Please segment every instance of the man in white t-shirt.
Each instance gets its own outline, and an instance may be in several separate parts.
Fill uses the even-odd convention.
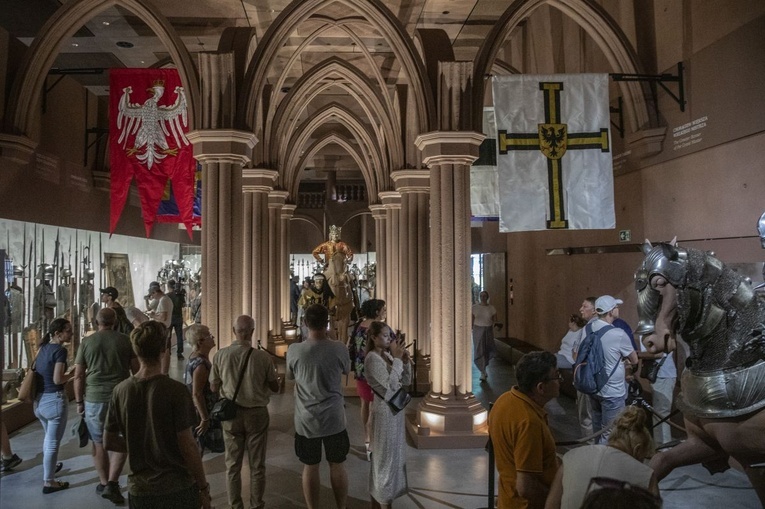
[[[611,424],[625,406],[626,391],[625,376],[625,369],[622,359],[627,359],[632,366],[638,363],[638,357],[627,334],[621,329],[613,327],[604,334],[601,339],[606,371],[611,374],[608,381],[597,394],[589,396],[591,406],[593,431],[597,432]],[[618,316],[618,306],[624,302],[609,295],[603,295],[596,300],[595,307],[598,319],[585,326],[585,331],[591,327],[594,333],[606,326],[610,326]],[[599,436],[598,443],[606,444],[609,432],[605,432]]]
[[[169,370],[172,329],[170,327],[172,319],[173,303],[171,299],[164,294],[158,282],[151,282],[149,289],[149,297],[157,303],[153,311],[149,312],[152,319],[162,323],[167,329],[167,345],[165,350],[162,355],[161,362],[161,370],[163,374],[168,374]]]

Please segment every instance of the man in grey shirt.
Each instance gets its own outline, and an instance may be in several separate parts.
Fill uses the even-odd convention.
[[[319,507],[320,491],[319,465],[321,461],[322,443],[330,469],[330,478],[336,504],[339,509],[345,509],[348,489],[348,481],[344,463],[350,448],[349,438],[346,429],[346,420],[342,387],[342,376],[350,371],[350,359],[345,344],[327,338],[328,309],[319,304],[308,306],[303,319],[309,330],[308,339],[301,343],[293,343],[287,351],[287,377],[296,380],[294,421],[295,427],[295,451],[304,466],[302,484],[307,507],[311,509]]]

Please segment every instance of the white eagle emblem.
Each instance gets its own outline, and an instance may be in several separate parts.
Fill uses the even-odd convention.
[[[176,147],[189,144],[182,127],[187,125],[187,106],[185,94],[183,87],[178,86],[174,89],[177,96],[175,103],[170,106],[159,106],[158,103],[164,92],[164,82],[158,81],[152,84],[153,95],[143,105],[130,103],[131,86],[125,87],[119,102],[117,124],[120,134],[118,141],[126,149],[128,135],[136,134],[133,148],[127,149],[128,155],[137,154],[136,158],[147,165],[148,169],[152,168],[153,164],[165,158],[168,154],[176,156],[179,148],[170,149],[166,139],[171,133],[176,143]],[[125,125],[123,130],[123,120]],[[140,152],[145,147],[144,152]]]

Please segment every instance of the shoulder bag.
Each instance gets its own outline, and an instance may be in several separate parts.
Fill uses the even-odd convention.
[[[231,400],[224,398],[219,399],[213,406],[210,415],[211,419],[219,422],[231,420],[235,418],[237,413],[237,406],[235,403],[244,375],[244,373],[250,357],[253,351],[251,347],[240,370],[238,382],[233,396]]]
[[[405,408],[412,399],[407,390],[403,386],[388,400],[387,400],[375,390],[373,388],[373,392],[384,401],[388,404],[394,416],[405,409]]]
[[[38,380],[38,377],[42,377],[35,371],[36,360],[27,371],[18,392],[18,399],[23,402],[30,403],[35,400],[39,392],[43,389],[42,384],[42,380]]]
[[[640,377],[647,379],[651,384],[655,383],[658,375],[659,370],[668,357],[668,354],[659,360],[653,359],[643,359],[640,373]]]

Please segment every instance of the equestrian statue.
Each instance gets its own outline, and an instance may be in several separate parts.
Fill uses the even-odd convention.
[[[727,470],[729,458],[733,458],[743,467],[761,502],[765,505],[765,364],[765,296],[754,291],[749,280],[741,276],[710,253],[665,243],[653,247],[647,241],[644,246],[645,258],[635,275],[639,322],[636,332],[650,353],[672,352],[676,347],[678,339],[685,343],[689,352],[681,380],[682,390],[677,404],[683,413],[688,439],[669,450],[655,455],[650,464],[660,481],[676,467],[702,462],[712,473]]]
[[[353,259],[353,252],[345,243],[340,240],[341,228],[332,224],[329,231],[329,241],[323,243],[315,248],[312,253],[315,259],[323,264],[325,278],[334,296],[330,309],[333,323],[333,327],[336,331],[338,340],[347,342],[351,315],[356,306],[355,299],[356,293],[353,288],[354,280],[349,274],[347,269],[348,265]]]

